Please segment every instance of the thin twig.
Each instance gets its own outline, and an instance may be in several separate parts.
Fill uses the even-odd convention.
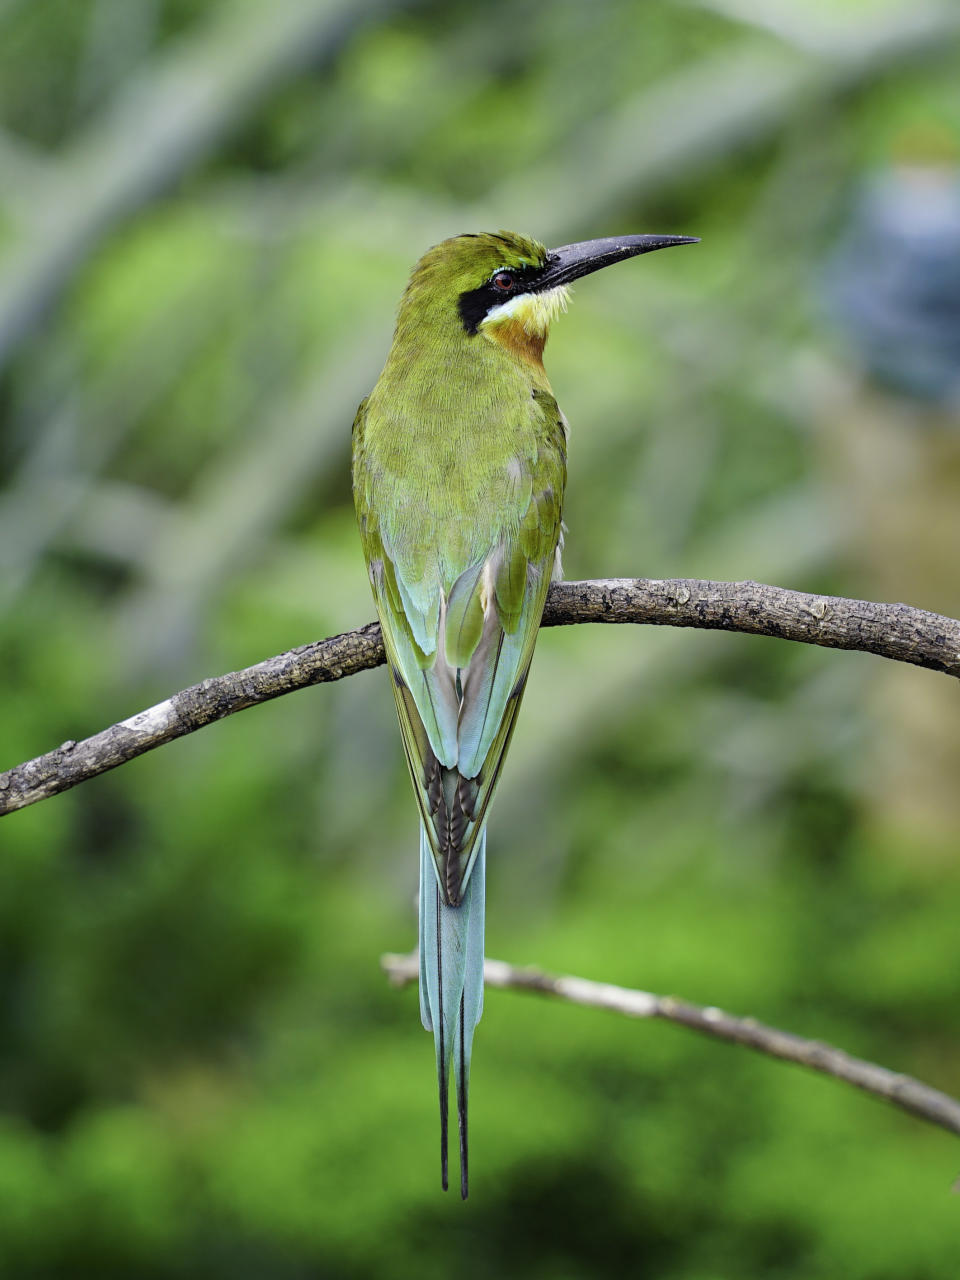
[[[695,580],[613,579],[553,584],[549,592],[543,626],[585,623],[633,623],[737,631],[832,647],[864,651],[960,677],[960,625],[959,621],[901,604],[885,604],[809,594],[751,582],[725,583]],[[360,629],[300,647],[237,672],[205,680],[81,742],[68,741],[60,747],[0,774],[0,816],[47,798],[228,715],[304,687],[340,679],[377,666],[385,660],[378,623]]]
[[[703,1007],[680,999],[569,976],[555,976],[536,969],[514,967],[504,962],[487,959],[484,964],[484,979],[487,986],[523,990],[559,998],[572,1003],[614,1011],[633,1018],[657,1018],[800,1065],[844,1081],[960,1136],[960,1101],[909,1076],[851,1056],[836,1047],[764,1025],[751,1018],[738,1018],[714,1007]],[[409,955],[382,955],[381,965],[392,983],[400,987],[418,979],[419,963],[416,953]]]

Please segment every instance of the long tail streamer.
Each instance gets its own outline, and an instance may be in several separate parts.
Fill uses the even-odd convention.
[[[468,1195],[468,1098],[469,1072],[474,1031],[482,1013],[485,882],[485,830],[479,837],[477,855],[459,907],[449,907],[441,899],[428,838],[421,826],[419,945],[420,955],[420,1007],[423,1026],[434,1032],[441,1122],[441,1168],[443,1189],[448,1188],[448,1104],[451,1057],[456,1081],[462,1198]]]

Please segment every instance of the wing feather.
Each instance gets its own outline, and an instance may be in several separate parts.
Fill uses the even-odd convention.
[[[470,876],[488,808],[511,737],[527,677],[561,532],[561,501],[566,477],[565,424],[552,396],[541,390],[533,394],[523,447],[503,459],[503,470],[468,537],[463,517],[398,553],[378,520],[377,469],[368,465],[364,435],[366,405],[361,405],[354,427],[354,471],[360,527],[389,662],[404,747],[441,890],[447,903],[457,905]],[[489,536],[478,560],[470,551],[489,524]],[[393,491],[392,502],[404,501]]]

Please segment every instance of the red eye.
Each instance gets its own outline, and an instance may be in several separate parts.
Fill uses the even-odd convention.
[[[491,280],[495,288],[504,292],[508,291],[514,286],[514,277],[510,272],[502,271],[495,274]]]

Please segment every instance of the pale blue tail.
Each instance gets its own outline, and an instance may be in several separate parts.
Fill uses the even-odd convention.
[[[468,1197],[468,1148],[467,1115],[469,1071],[474,1031],[482,1013],[485,880],[485,831],[480,834],[473,868],[458,907],[447,906],[441,899],[430,844],[421,825],[420,848],[420,904],[419,923],[421,1019],[425,1028],[434,1032],[440,1104],[442,1185],[445,1190],[448,1184],[448,1111],[449,1071],[452,1052],[457,1093],[462,1198]]]

